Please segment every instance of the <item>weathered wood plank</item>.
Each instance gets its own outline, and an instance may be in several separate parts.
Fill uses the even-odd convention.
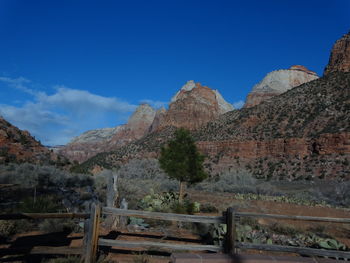
[[[267,251],[286,252],[301,254],[303,255],[320,256],[339,258],[345,258],[350,259],[350,252],[339,251],[333,250],[318,249],[301,247],[286,246],[274,245],[259,244],[247,243],[236,243],[236,248],[246,249],[263,250]]]
[[[105,214],[110,214],[126,216],[131,216],[143,218],[148,218],[164,220],[178,221],[189,222],[214,223],[225,223],[225,218],[221,216],[205,216],[195,215],[179,214],[169,213],[153,212],[137,210],[128,210],[116,208],[107,207],[103,207],[105,208],[102,208],[102,213]]]
[[[84,213],[16,213],[12,214],[0,214],[0,220],[8,220],[27,219],[35,219],[54,218],[88,218],[90,214]]]
[[[25,254],[38,254],[49,255],[47,254],[56,255],[78,255],[82,254],[83,250],[81,247],[65,247],[67,246],[61,247],[56,247],[40,246],[36,246],[38,247],[28,248],[23,247],[15,248],[1,248],[0,251],[0,256],[8,255]]]
[[[99,241],[99,245],[102,246],[108,246],[128,248],[153,248],[164,249],[190,251],[214,251],[216,252],[221,251],[224,249],[222,247],[213,245],[204,245],[182,244],[173,244],[169,243],[153,242],[133,241],[117,240],[101,239],[100,237]]]
[[[226,243],[226,253],[230,254],[231,255],[235,254],[235,241],[236,237],[235,222],[235,210],[231,207],[229,208],[228,208],[226,212],[227,224]]]
[[[98,243],[98,230],[100,214],[100,206],[98,205],[93,204],[91,208],[91,212],[90,216],[89,223],[88,231],[86,239],[86,245],[84,255],[84,262],[87,263],[91,263],[95,262],[96,258],[97,249]]]
[[[270,214],[265,214],[246,212],[237,212],[236,215],[238,217],[251,217],[270,218],[275,218],[282,219],[297,220],[312,221],[327,222],[346,223],[350,223],[350,218],[337,218],[323,217],[303,216],[286,215]]]

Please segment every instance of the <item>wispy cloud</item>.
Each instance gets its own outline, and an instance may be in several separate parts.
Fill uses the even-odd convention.
[[[26,84],[30,83],[30,80],[27,79],[22,77],[16,78],[0,77],[0,81],[5,83],[9,85],[11,87],[19,90],[22,91],[31,95],[35,95],[36,93],[34,90],[29,88],[25,86]]]
[[[141,100],[140,103],[140,104],[145,103],[146,103],[153,107],[154,108],[158,109],[159,108],[163,107],[167,107],[167,106],[169,102],[159,101],[152,100],[148,99],[143,99],[145,100]]]
[[[240,101],[233,102],[232,105],[233,105],[235,109],[239,109],[243,107],[245,103],[243,100],[238,100]]]
[[[7,83],[9,87],[16,89],[31,95],[32,99],[19,106],[15,106],[6,104],[0,104],[0,114],[6,119],[18,127],[29,131],[46,145],[52,145],[65,144],[73,137],[89,129],[93,129],[101,127],[115,126],[119,123],[126,121],[129,115],[137,106],[114,97],[104,97],[85,90],[81,90],[73,89],[62,86],[55,86],[53,94],[37,91],[28,86],[31,82],[24,78],[13,79],[5,77],[0,77],[0,81]]]

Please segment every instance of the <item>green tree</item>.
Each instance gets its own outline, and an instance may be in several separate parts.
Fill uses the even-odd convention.
[[[160,166],[168,175],[169,177],[177,180],[180,182],[179,197],[179,203],[183,202],[184,188],[186,183],[193,184],[200,182],[207,178],[207,174],[204,170],[203,165],[204,159],[205,157],[198,151],[194,141],[190,134],[188,130],[181,128],[175,132],[175,139],[168,142],[167,145],[162,147],[161,152],[160,159],[159,157]]]

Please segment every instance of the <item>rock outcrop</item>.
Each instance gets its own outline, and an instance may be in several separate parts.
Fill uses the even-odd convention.
[[[330,57],[329,62],[324,71],[324,75],[326,75],[332,72],[340,71],[343,72],[350,72],[350,33],[346,34],[340,39],[336,41],[332,49]]]
[[[105,128],[87,131],[80,135],[72,139],[70,143],[72,144],[83,143],[92,143],[110,140],[113,136],[116,133],[123,127],[121,126],[116,126],[118,127],[110,128]]]
[[[159,112],[155,121],[152,125],[152,132],[158,129],[162,129],[169,126],[186,128],[192,130],[196,129],[208,122],[215,119],[222,114],[234,109],[232,105],[225,101],[221,95],[217,90],[213,90],[208,87],[202,85],[191,80],[186,83],[176,94],[171,100],[168,111]]]
[[[317,74],[314,72],[309,70],[305,67],[300,65],[296,65],[284,70],[278,70],[271,72],[265,76],[263,80],[254,86],[252,92],[248,94],[244,107],[247,108],[255,106],[261,103],[261,102],[268,101],[275,96],[279,95],[295,87],[318,78]]]
[[[33,137],[32,137],[28,131],[24,131],[14,126],[10,123],[0,116],[0,163],[15,162],[27,162],[44,164],[53,163],[59,164],[59,160],[63,162],[66,160],[60,159],[56,154],[52,153],[49,149],[45,147]]]
[[[84,161],[102,152],[108,151],[113,148],[119,147],[138,139],[147,134],[154,119],[155,115],[155,110],[147,104],[141,104],[135,111],[129,119],[127,124],[118,126],[114,128],[107,128],[88,131],[79,136],[75,137],[70,143],[65,146],[58,149],[58,152],[71,160],[74,160],[80,162]]]

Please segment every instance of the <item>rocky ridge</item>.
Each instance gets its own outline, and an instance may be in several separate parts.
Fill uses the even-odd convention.
[[[275,96],[279,95],[295,87],[318,78],[317,74],[314,72],[309,70],[305,67],[300,65],[294,65],[288,69],[272,71],[264,77],[264,79],[254,86],[252,92],[248,94],[244,107],[247,108],[255,106],[263,102],[268,101]]]
[[[332,72],[338,72],[336,71],[346,72],[350,72],[350,32],[346,34],[342,37],[342,38],[336,41],[332,49],[330,57],[329,62],[324,71],[324,75],[326,75]]]
[[[17,162],[25,162],[47,164],[49,163],[62,164],[66,161],[62,158],[49,150],[49,149],[45,147],[32,136],[30,134],[28,131],[23,131],[13,125],[0,116],[0,163]]]

